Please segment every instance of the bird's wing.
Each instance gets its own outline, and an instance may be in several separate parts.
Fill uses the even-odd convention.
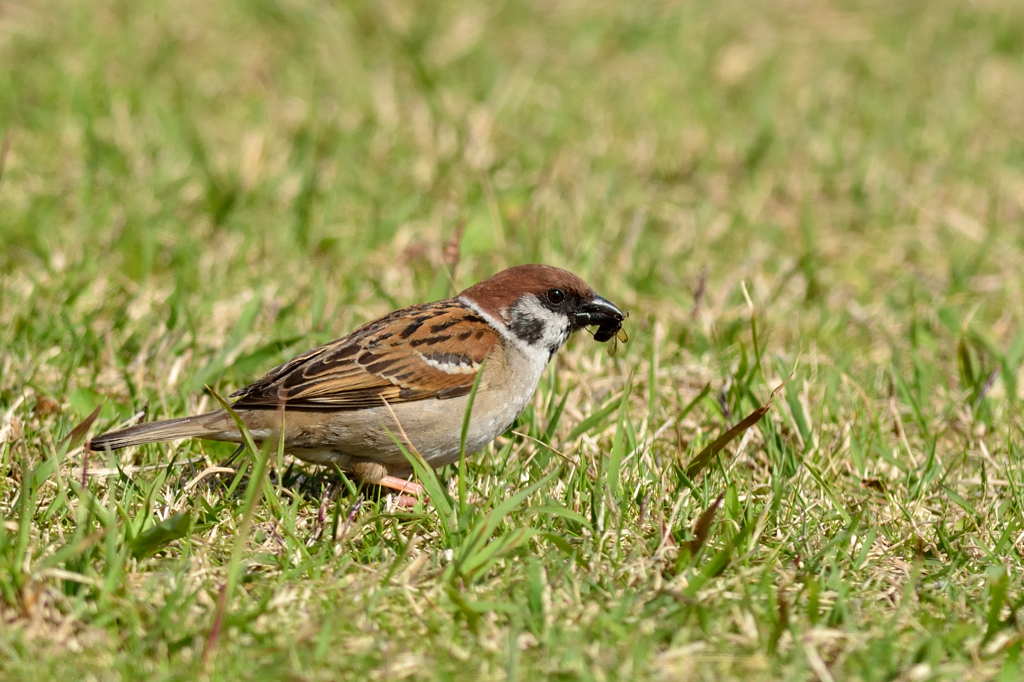
[[[302,354],[272,370],[262,378],[232,395],[238,399],[234,406],[238,408],[283,408],[292,410],[344,411],[430,398],[444,399],[468,394],[484,360],[499,341],[498,333],[481,317],[458,301],[443,301],[401,310],[367,325],[347,336]]]

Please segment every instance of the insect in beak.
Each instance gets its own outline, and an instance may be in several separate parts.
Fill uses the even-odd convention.
[[[617,347],[619,342],[624,343],[628,342],[628,337],[625,331],[620,325],[614,332],[614,336],[610,337],[610,342],[608,346],[608,352],[610,357],[614,357],[617,352]],[[627,310],[624,317],[628,317],[629,313]],[[609,328],[606,332],[611,333]],[[598,334],[602,331],[600,328]],[[597,338],[596,333],[594,338]]]

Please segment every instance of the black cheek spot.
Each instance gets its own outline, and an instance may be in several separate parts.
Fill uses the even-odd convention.
[[[514,318],[510,327],[510,331],[525,342],[531,344],[535,343],[543,337],[545,324],[542,320],[521,315]]]

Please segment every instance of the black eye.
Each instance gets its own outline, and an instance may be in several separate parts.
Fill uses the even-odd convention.
[[[555,288],[547,291],[546,294],[548,299],[550,303],[557,305],[563,302],[565,297],[564,292],[560,289]]]

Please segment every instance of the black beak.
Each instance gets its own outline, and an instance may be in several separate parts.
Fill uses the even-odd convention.
[[[574,314],[574,327],[578,329],[595,325],[600,327],[593,337],[599,341],[606,341],[612,338],[621,328],[624,315],[621,310],[609,301],[599,296],[595,296],[592,300],[578,306]]]

